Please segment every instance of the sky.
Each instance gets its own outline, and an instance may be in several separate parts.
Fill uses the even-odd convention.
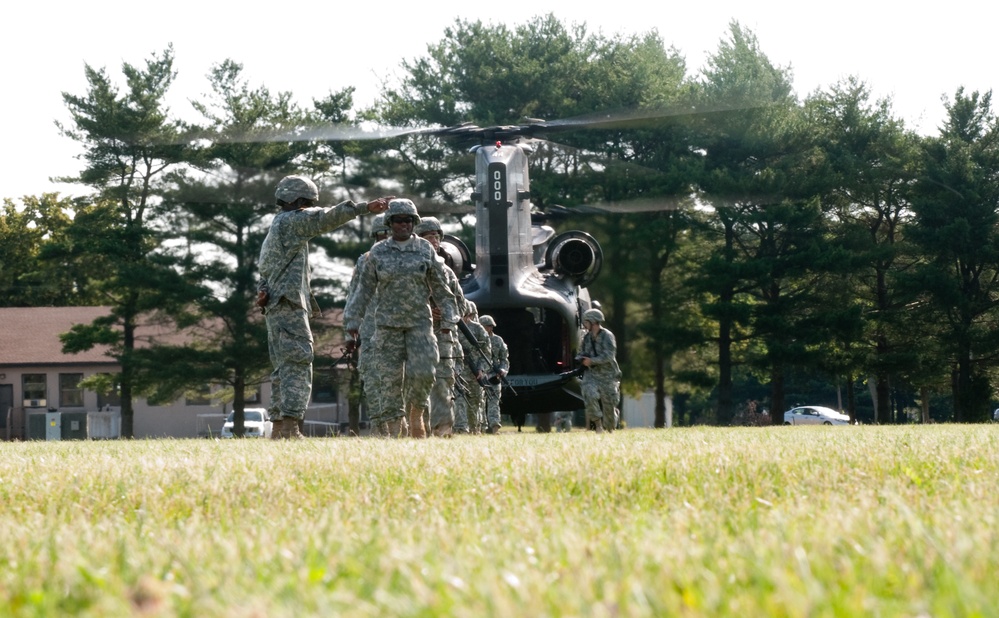
[[[173,44],[177,76],[168,100],[178,117],[195,120],[189,103],[209,92],[208,74],[212,66],[229,58],[242,64],[251,89],[264,86],[274,93],[289,90],[304,108],[314,99],[353,85],[358,108],[376,100],[380,86],[399,77],[401,61],[421,57],[457,19],[516,27],[549,12],[566,24],[585,24],[589,32],[613,36],[656,32],[687,59],[688,71],[695,76],[726,35],[733,19],[752,31],[772,64],[791,69],[799,98],[853,76],[867,83],[876,97],[892,97],[894,113],[920,134],[935,135],[945,115],[942,97],[952,98],[958,88],[988,92],[996,81],[994,32],[999,5],[968,0],[918,5],[877,0],[810,3],[775,1],[704,0],[676,3],[623,0],[608,2],[553,0],[485,2],[369,3],[294,1],[274,4],[179,0],[169,3],[139,3],[121,0],[94,0],[88,3],[38,0],[5,10],[0,31],[0,133],[5,147],[0,152],[0,198],[19,200],[24,196],[58,191],[62,196],[86,194],[84,187],[54,183],[49,178],[77,174],[83,169],[79,145],[60,134],[55,122],[70,122],[61,93],[86,94],[85,65],[106,69],[110,76],[120,79],[122,62],[143,67],[146,60]]]

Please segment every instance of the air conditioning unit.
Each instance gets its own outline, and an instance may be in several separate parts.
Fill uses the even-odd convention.
[[[47,399],[24,399],[23,402],[23,408],[43,408],[47,407]]]

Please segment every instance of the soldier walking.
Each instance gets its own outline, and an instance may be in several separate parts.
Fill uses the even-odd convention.
[[[587,427],[594,421],[598,434],[604,430],[611,431],[617,426],[618,418],[617,406],[620,395],[619,387],[621,372],[616,359],[616,340],[612,332],[602,326],[605,317],[599,309],[588,309],[582,316],[585,333],[579,355],[581,362],[587,369],[583,374],[581,387],[585,405]]]
[[[386,212],[386,219],[391,230],[391,237],[373,246],[364,264],[356,294],[348,303],[344,312],[345,329],[355,338],[359,336],[358,330],[373,298],[378,298],[377,310],[374,314],[375,328],[372,340],[371,372],[377,385],[380,416],[388,436],[399,437],[408,412],[411,432],[414,437],[426,437],[423,419],[439,356],[427,291],[441,311],[440,329],[453,331],[459,318],[455,297],[448,287],[443,264],[428,241],[413,235],[413,228],[421,220],[413,202],[407,199],[392,199]]]
[[[429,405],[429,427],[432,435],[440,437],[450,437],[453,431],[454,415],[455,361],[460,362],[462,358],[461,348],[456,339],[457,334],[452,330],[441,330],[441,311],[431,297],[430,302],[439,353],[439,360],[435,369],[435,382],[430,392]],[[414,229],[414,233],[432,244],[438,256],[443,259],[446,255],[440,247],[443,231],[439,220],[434,217],[422,217],[420,222]],[[465,313],[466,302],[455,272],[448,266],[443,270],[447,277],[449,288],[455,296],[460,313]]]
[[[502,392],[502,380],[508,373],[510,368],[508,347],[502,337],[494,332],[496,325],[495,319],[488,315],[480,316],[479,322],[487,332],[490,342],[492,366],[489,374],[490,378],[488,386],[484,386],[486,393],[485,401],[486,411],[486,425],[490,434],[498,434],[501,427],[501,416],[500,407]]]
[[[490,368],[491,350],[488,333],[477,320],[477,308],[474,302],[467,300],[467,311],[462,319],[474,336],[474,344],[462,335],[459,339],[463,352],[464,359],[457,377],[463,381],[465,393],[455,401],[455,432],[480,434],[484,420],[482,382]]]
[[[380,427],[382,423],[380,416],[380,408],[377,401],[377,390],[374,377],[371,371],[370,362],[372,346],[371,341],[374,331],[374,320],[372,316],[377,312],[377,297],[375,294],[361,320],[358,339],[351,339],[350,344],[357,346],[357,372],[360,379],[363,396],[367,404],[369,421],[373,429],[377,434],[381,434]],[[347,303],[356,294],[360,279],[360,274],[369,252],[365,252],[358,258],[348,286]],[[372,224],[371,235],[375,243],[386,239],[390,232],[389,228],[385,223],[385,215],[377,215]]]

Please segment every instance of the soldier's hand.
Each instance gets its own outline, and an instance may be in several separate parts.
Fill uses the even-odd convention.
[[[390,196],[386,197],[382,197],[367,203],[368,211],[373,214],[379,214],[384,212],[387,210],[389,202],[393,199],[395,199],[395,196]]]
[[[345,351],[348,355],[353,353],[358,347],[358,343],[355,339],[351,339],[346,341],[344,347]]]

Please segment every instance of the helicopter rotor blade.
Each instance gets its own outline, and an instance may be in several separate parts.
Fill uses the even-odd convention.
[[[225,143],[238,144],[242,143],[297,142],[309,141],[324,142],[340,142],[380,140],[411,135],[434,134],[443,130],[438,128],[386,127],[367,125],[327,124],[316,124],[309,126],[302,126],[289,129],[251,129],[243,131],[229,131],[221,134],[208,131],[189,132],[178,139],[176,143],[188,143],[204,140],[215,143]]]

